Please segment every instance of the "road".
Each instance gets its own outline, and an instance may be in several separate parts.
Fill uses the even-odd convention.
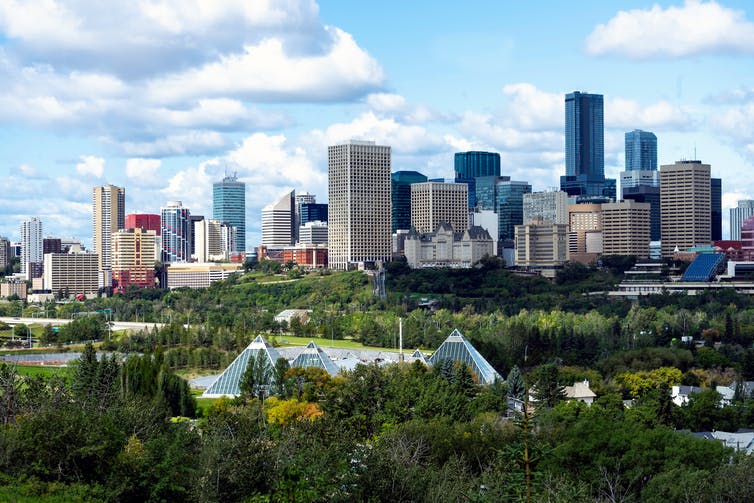
[[[11,325],[24,324],[28,325],[32,324],[60,326],[70,323],[71,319],[40,318],[18,317],[0,317],[0,321]],[[164,323],[141,322],[131,322],[113,321],[111,327],[113,331],[129,330],[134,331],[149,329],[155,327],[160,328],[164,326]]]

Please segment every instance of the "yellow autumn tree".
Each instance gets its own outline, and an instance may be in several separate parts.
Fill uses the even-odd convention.
[[[300,401],[294,398],[282,400],[275,397],[270,397],[265,404],[265,411],[268,422],[272,424],[285,425],[297,421],[313,421],[322,416],[324,414],[318,404],[304,401]]]

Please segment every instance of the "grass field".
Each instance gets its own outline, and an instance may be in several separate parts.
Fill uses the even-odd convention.
[[[71,368],[67,367],[41,366],[33,365],[16,365],[16,370],[19,374],[27,376],[42,376],[47,377],[58,376],[67,378],[70,376]]]
[[[280,336],[270,336],[266,338],[271,344],[283,347],[290,346],[306,346],[310,341],[314,341],[316,344],[324,349],[331,347],[345,349],[382,351],[397,352],[398,350],[394,348],[386,348],[371,346],[366,346],[351,339],[333,340],[328,338],[314,337],[298,337],[286,335]]]

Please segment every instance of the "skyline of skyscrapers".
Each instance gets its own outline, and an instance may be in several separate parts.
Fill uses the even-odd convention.
[[[378,145],[372,141],[350,141],[328,147],[328,197],[329,201],[328,228],[329,267],[335,269],[350,269],[361,263],[388,261],[392,254],[391,215],[391,146]]]
[[[603,94],[592,94],[576,91],[565,95],[565,175],[561,177],[560,188],[571,196],[579,196],[587,198],[610,196],[606,192],[607,187],[604,172],[604,123]]]
[[[99,269],[109,268],[111,264],[111,241],[112,233],[125,228],[125,188],[109,184],[107,185],[94,187],[92,193],[93,251],[99,254],[98,263]]]
[[[236,174],[225,176],[222,181],[213,183],[213,219],[228,223],[236,227],[236,238],[237,240],[235,252],[246,251],[246,186],[244,182],[238,181]]]
[[[501,171],[500,154],[496,152],[476,151],[468,151],[454,153],[454,181],[457,183],[466,183],[469,187],[469,208],[473,209],[477,207],[476,194],[476,179],[480,177],[501,176]]]

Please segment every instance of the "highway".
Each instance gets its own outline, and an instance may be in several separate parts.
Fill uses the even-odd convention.
[[[0,317],[0,321],[10,325],[24,324],[29,325],[34,324],[60,326],[71,322],[71,319],[42,318],[18,317]],[[137,331],[147,329],[151,329],[154,327],[160,328],[164,326],[164,323],[141,322],[132,322],[112,321],[111,325],[112,331],[120,331],[124,330]]]

